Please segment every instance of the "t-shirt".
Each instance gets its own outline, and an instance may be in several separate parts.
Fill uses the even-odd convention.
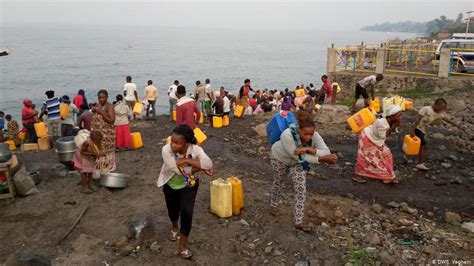
[[[195,125],[195,120],[199,121],[201,113],[196,104],[194,100],[186,96],[184,96],[179,99],[177,104],[176,107],[176,126],[178,126],[184,124],[188,125],[190,128],[194,129]],[[196,119],[195,117],[194,115],[196,115]]]
[[[212,89],[211,84],[206,84],[204,88],[205,88],[206,98],[205,96],[206,101],[212,101],[213,92]]]
[[[50,121],[57,120],[61,119],[60,112],[60,98],[59,97],[55,97],[48,99],[47,99],[42,106],[46,108],[47,116],[47,120]]]
[[[147,100],[152,101],[156,101],[157,95],[157,88],[155,86],[151,85],[150,85],[146,87],[144,93],[144,99]]]
[[[21,111],[22,117],[22,123],[24,124],[31,123],[35,123],[34,116],[31,117],[26,119],[23,119],[23,116],[30,115],[34,113],[33,109],[32,109],[28,107],[23,107]]]
[[[171,99],[176,99],[176,100],[178,99],[176,95],[177,87],[177,85],[174,85],[174,84],[170,86],[168,90],[168,94]]]
[[[115,118],[114,125],[117,126],[125,125],[129,124],[129,119],[128,117],[133,115],[133,113],[130,107],[122,101],[120,101],[116,103],[114,107],[115,114]]]
[[[324,82],[323,86],[325,90],[326,94],[327,99],[328,98],[332,98],[332,97],[334,93],[334,92],[333,88],[330,82],[329,81],[325,81],[327,82]]]
[[[436,113],[433,109],[432,106],[426,106],[422,108],[421,108],[418,114],[422,116],[422,118],[419,124],[418,123],[417,129],[421,130],[422,132],[427,133],[426,128],[428,125],[432,125],[437,123],[441,123],[443,118],[446,118],[447,116],[445,112]]]
[[[207,98],[205,94],[205,87],[202,85],[198,85],[195,90],[195,95],[197,96],[197,100],[202,102],[206,100]]]
[[[134,101],[136,100],[135,93],[137,90],[137,88],[135,84],[133,83],[126,83],[124,86],[124,97],[126,101]]]
[[[217,99],[212,106],[214,109],[214,114],[216,114],[220,115],[224,113],[224,101],[221,99]]]
[[[223,101],[224,99],[224,112],[227,113],[225,112],[230,112],[230,101],[227,96],[224,96]]]
[[[364,88],[367,88],[371,86],[374,86],[376,83],[377,82],[375,74],[370,76],[366,77],[358,82],[359,85]]]

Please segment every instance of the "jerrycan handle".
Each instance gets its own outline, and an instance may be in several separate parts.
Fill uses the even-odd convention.
[[[280,112],[280,115],[284,118],[286,118],[288,114],[289,113],[285,110],[284,110]]]

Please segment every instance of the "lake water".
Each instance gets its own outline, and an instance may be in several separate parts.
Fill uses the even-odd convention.
[[[208,29],[143,27],[80,26],[2,26],[0,30],[0,47],[9,48],[11,55],[0,57],[0,109],[19,119],[23,98],[27,97],[40,106],[44,100],[44,92],[52,88],[58,96],[67,95],[73,97],[79,89],[85,89],[89,102],[96,100],[96,92],[100,89],[108,89],[111,102],[117,93],[122,93],[125,76],[131,75],[139,90],[139,96],[142,97],[147,80],[152,79],[159,90],[158,111],[164,114],[168,109],[167,89],[176,78],[186,87],[188,92],[194,92],[194,81],[210,78],[214,89],[223,86],[231,92],[236,92],[246,78],[251,79],[253,88],[283,89],[287,87],[292,88],[301,83],[320,85],[320,75],[325,74],[326,64],[326,49],[333,43],[337,46],[361,43],[378,43],[397,36],[403,38],[414,36],[409,34],[392,34],[372,32],[296,31],[256,31]],[[128,43],[134,43],[133,48],[128,47]]]

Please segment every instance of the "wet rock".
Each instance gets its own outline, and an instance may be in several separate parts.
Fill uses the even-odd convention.
[[[407,210],[408,213],[414,215],[415,215],[419,212],[418,211],[417,209],[408,207]]]
[[[372,233],[374,234],[370,235],[369,239],[369,243],[372,245],[381,245],[382,243],[378,234],[376,233]]]
[[[321,210],[320,209],[317,213],[317,217],[321,219],[322,219],[326,218],[325,213]]]
[[[426,245],[423,249],[423,253],[424,253],[431,256],[434,254],[435,254],[435,250],[433,246],[429,245],[427,247]]]
[[[337,219],[342,219],[344,215],[342,211],[338,210],[337,209],[334,213],[334,217]]]
[[[433,185],[438,186],[445,186],[449,183],[445,181],[437,181],[433,183],[435,184]]]
[[[458,158],[454,155],[450,155],[449,158],[454,161],[458,161]]]
[[[250,225],[246,220],[242,219],[241,218],[240,223],[245,226],[250,226]]]
[[[309,266],[309,263],[306,261],[300,261],[296,263],[295,266]]]
[[[161,247],[157,242],[153,242],[150,246],[150,250],[151,250],[155,252],[159,252],[161,249]]]
[[[463,183],[461,178],[457,176],[456,178],[455,176],[451,182],[453,184],[457,184],[459,185]]]
[[[263,124],[260,124],[254,127],[254,129],[257,133],[259,136],[263,137],[267,137],[267,133],[266,129],[267,125],[266,123],[261,123]]]
[[[229,139],[228,138],[224,138],[225,143],[226,142],[229,142]]]
[[[273,250],[273,247],[269,246],[265,248],[264,251],[266,254],[271,254]]]
[[[382,263],[386,264],[391,265],[395,263],[395,259],[386,251],[383,251],[378,254],[378,258]]]
[[[437,139],[443,139],[445,138],[443,134],[441,133],[433,133],[432,136],[432,138]]]
[[[392,202],[387,203],[387,206],[394,208],[399,208],[400,204],[397,203],[392,201]]]
[[[457,224],[459,224],[462,220],[460,215],[456,213],[452,212],[446,212],[445,215],[445,222],[456,225]]]
[[[136,216],[131,218],[128,222],[129,238],[134,238],[141,242],[144,242],[153,239],[155,235],[155,228],[154,223],[151,217],[147,214],[140,214]]]
[[[383,211],[383,207],[379,204],[377,204],[375,203],[371,205],[371,209],[374,213],[379,214]]]
[[[443,151],[444,151],[448,148],[445,147],[447,146],[442,145],[438,146],[438,150]]]
[[[350,114],[349,107],[344,105],[323,105],[321,109],[317,111],[319,115],[315,116],[315,121],[319,123],[326,124],[342,124],[346,123],[347,118]]]
[[[400,202],[399,209],[404,212],[408,212],[409,207],[407,203],[406,202],[402,202],[401,204]]]
[[[52,265],[51,261],[47,258],[43,256],[37,254],[26,252],[20,252],[22,253],[15,254],[11,254],[7,259],[5,265],[20,266],[48,266]]]
[[[451,104],[449,105],[451,110],[455,112],[460,112],[466,109],[466,105],[465,101],[461,100],[453,100]]]
[[[441,163],[441,166],[446,169],[447,169],[451,168],[451,164],[447,163]]]
[[[254,250],[256,248],[256,244],[254,243],[250,243],[248,246],[249,249]]]
[[[258,153],[262,154],[265,153],[265,147],[261,147],[258,149]]]
[[[428,217],[434,217],[434,213],[430,211],[428,211],[427,214]]]
[[[125,247],[127,244],[128,246],[129,240],[128,236],[124,235],[122,235],[122,236],[118,238],[118,239],[115,243],[114,245],[119,248]]]
[[[469,232],[474,233],[474,222],[464,222],[461,227],[464,230]]]

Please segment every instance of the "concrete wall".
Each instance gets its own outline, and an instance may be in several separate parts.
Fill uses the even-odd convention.
[[[400,75],[384,74],[384,79],[380,84],[376,85],[376,91],[382,89],[388,92],[395,93],[399,90],[415,87],[427,88],[432,89],[435,91],[446,91],[454,89],[469,89],[474,90],[474,79],[469,79],[462,77],[452,77],[448,79],[435,77],[408,75]],[[333,72],[329,74],[330,82],[338,82],[342,89],[341,95],[338,95],[338,99],[349,97],[353,97],[355,90],[355,86],[357,82],[370,74],[368,73]]]

